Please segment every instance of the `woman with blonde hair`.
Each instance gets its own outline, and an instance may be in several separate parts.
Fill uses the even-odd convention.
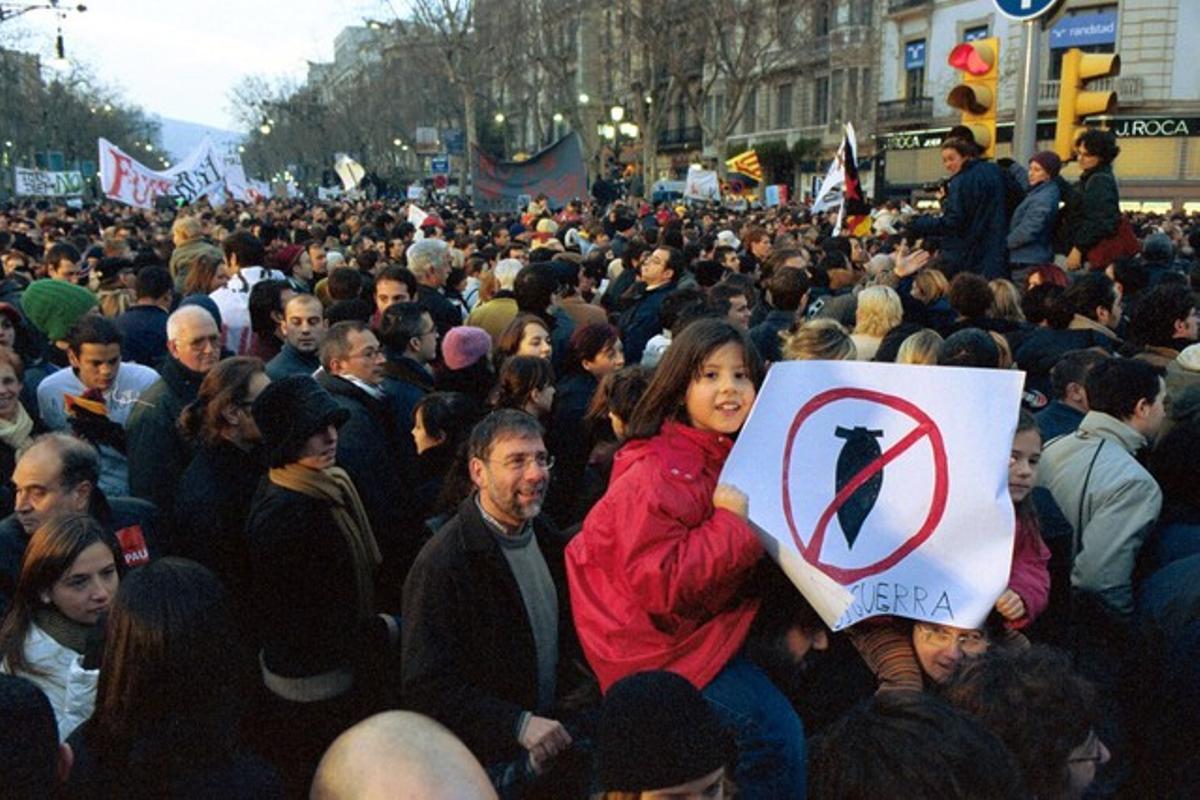
[[[926,329],[909,335],[901,345],[897,354],[896,363],[901,364],[936,365],[940,345],[944,341],[942,336],[935,331]]]
[[[1026,320],[1020,305],[1020,294],[1014,283],[1006,279],[993,279],[987,283],[993,294],[993,302],[988,317],[1005,320],[1016,323],[1024,323]]]
[[[784,360],[855,360],[857,352],[855,343],[844,327],[833,319],[816,319],[793,325],[791,330],[781,334],[783,341],[782,351]]]
[[[861,291],[857,298],[856,321],[854,332],[851,336],[856,348],[856,360],[869,361],[873,359],[884,336],[894,327],[902,322],[903,310],[900,298],[896,291],[886,286],[872,286]]]

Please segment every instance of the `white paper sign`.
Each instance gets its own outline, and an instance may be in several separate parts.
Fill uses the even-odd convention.
[[[718,174],[712,170],[705,170],[696,165],[691,165],[688,171],[685,186],[684,197],[692,199],[720,201],[720,192]]]
[[[767,546],[812,605],[836,631],[870,616],[892,615],[968,628],[980,626],[1008,581],[1016,521],[1008,491],[1008,466],[1024,375],[1016,371],[853,362],[796,361],[774,364],[723,471],[721,481],[735,485],[749,495],[751,519],[775,544]]]
[[[80,171],[55,172],[14,167],[14,194],[21,196],[42,196],[61,197],[78,196],[82,194],[84,181]]]

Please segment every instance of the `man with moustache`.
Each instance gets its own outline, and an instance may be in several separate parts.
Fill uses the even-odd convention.
[[[469,473],[476,490],[423,548],[406,580],[403,593],[402,694],[407,707],[437,719],[457,734],[484,766],[503,796],[520,793],[520,787],[536,780],[559,788],[569,773],[574,736],[563,722],[566,711],[559,702],[581,683],[571,669],[578,651],[568,606],[563,560],[564,541],[541,513],[553,463],[544,445],[542,427],[533,417],[516,410],[497,410],[476,425],[469,439]]]

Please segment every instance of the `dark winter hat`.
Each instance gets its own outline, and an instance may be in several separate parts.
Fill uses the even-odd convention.
[[[272,466],[283,466],[291,460],[290,455],[298,451],[309,438],[329,425],[340,427],[351,416],[348,410],[340,407],[329,393],[309,375],[291,375],[269,384],[254,401],[251,412],[267,446]]]
[[[1048,173],[1051,178],[1057,177],[1061,171],[1062,163],[1061,159],[1054,151],[1041,151],[1034,154],[1030,159],[1031,163],[1037,163]]]
[[[448,369],[457,370],[468,367],[487,356],[493,344],[490,335],[483,329],[471,326],[457,326],[448,332],[442,342],[443,361]]]
[[[650,671],[627,676],[611,686],[603,701],[597,735],[598,771],[602,790],[608,792],[635,792],[659,790],[696,780],[727,764],[732,752],[731,743],[715,713],[693,685],[678,674],[665,671]]]
[[[41,279],[33,282],[24,292],[21,299],[22,307],[29,321],[52,342],[63,340],[71,327],[97,304],[96,296],[83,287],[67,282],[49,279]]]

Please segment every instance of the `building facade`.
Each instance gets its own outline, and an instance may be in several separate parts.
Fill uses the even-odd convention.
[[[1039,36],[1041,73],[1038,77],[1037,149],[1050,149],[1053,145],[1062,55],[1071,46],[1090,52],[1120,54],[1120,76],[1087,83],[1089,89],[1114,90],[1119,97],[1116,113],[1093,120],[1117,133],[1122,151],[1114,165],[1120,184],[1123,205],[1158,210],[1174,207],[1200,211],[1200,71],[1190,51],[1200,24],[1200,2],[1187,0],[1068,0],[1061,14]],[[887,0],[880,28],[879,99],[877,110],[877,196],[910,196],[944,177],[939,152],[940,139],[958,120],[958,112],[946,105],[946,95],[958,81],[960,74],[946,63],[955,44],[990,35],[1000,39],[1001,85],[998,104],[996,158],[1010,157],[1019,68],[1024,45],[1023,26],[999,14],[991,0]],[[1072,162],[1063,172],[1069,179],[1078,176],[1077,166]]]

